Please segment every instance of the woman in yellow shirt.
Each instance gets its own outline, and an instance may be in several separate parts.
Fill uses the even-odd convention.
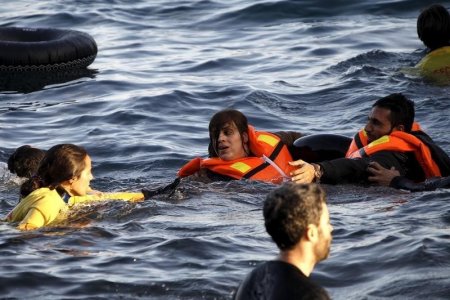
[[[143,193],[109,193],[93,195],[86,195],[90,190],[90,182],[93,178],[91,170],[91,159],[84,148],[71,144],[60,144],[49,149],[40,164],[37,174],[28,180],[22,185],[21,190],[26,195],[12,211],[7,215],[6,220],[10,222],[19,222],[18,228],[22,230],[30,230],[46,226],[63,217],[69,206],[81,202],[93,200],[113,199],[132,200],[143,200]]]

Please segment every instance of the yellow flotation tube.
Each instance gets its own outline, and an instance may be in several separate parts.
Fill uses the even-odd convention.
[[[435,50],[426,55],[416,66],[422,76],[426,78],[431,79],[438,82],[450,82],[450,46],[445,46],[447,47],[442,47]]]
[[[141,201],[145,199],[143,193],[123,192],[115,192],[113,193],[102,193],[90,194],[83,196],[73,196],[69,198],[68,203],[69,206],[73,206],[75,204],[88,202],[93,201],[113,200],[134,201]]]

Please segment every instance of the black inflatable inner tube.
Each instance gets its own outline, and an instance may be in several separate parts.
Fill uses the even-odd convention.
[[[294,157],[311,163],[345,157],[346,152],[349,147],[352,140],[351,138],[340,135],[332,134],[314,134],[299,138],[294,142],[295,150]]]
[[[35,71],[43,71],[64,70],[78,68],[85,68],[93,62],[97,54],[97,46],[95,40],[88,34],[80,31],[48,28],[29,28],[5,27],[0,29],[0,71],[6,72]]]

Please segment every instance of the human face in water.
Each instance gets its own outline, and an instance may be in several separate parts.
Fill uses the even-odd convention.
[[[385,135],[388,135],[397,128],[392,128],[392,124],[390,118],[391,111],[389,109],[375,106],[372,109],[369,115],[367,124],[364,128],[367,134],[368,140],[369,143]]]
[[[331,234],[333,230],[331,223],[330,225],[329,212],[326,203],[322,203],[322,212],[319,223],[318,230],[318,240],[314,247],[314,253],[316,257],[317,262],[321,261],[325,259],[329,256],[332,238]]]
[[[216,146],[216,150],[218,157],[224,160],[229,161],[241,158],[248,156],[247,151],[248,135],[245,131],[241,136],[238,129],[234,123],[231,122],[224,125],[220,130],[217,140]]]
[[[85,162],[85,167],[79,176],[69,180],[70,187],[66,190],[73,196],[83,196],[87,194],[87,193],[90,189],[90,182],[93,178],[93,176],[91,170],[92,167],[91,162],[89,155],[86,155],[84,162]]]

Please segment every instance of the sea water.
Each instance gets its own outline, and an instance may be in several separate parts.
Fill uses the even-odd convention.
[[[449,87],[435,85],[417,77],[403,74],[400,68],[414,66],[426,52],[416,33],[416,20],[420,10],[433,2],[408,0],[284,1],[207,0],[199,1],[140,0],[59,1],[3,0],[0,7],[1,26],[65,28],[88,32],[98,43],[98,56],[89,69],[75,75],[4,83],[0,96],[0,162],[5,162],[14,149],[26,143],[45,149],[59,143],[75,143],[86,147],[93,160],[94,188],[104,191],[134,191],[166,185],[175,178],[177,170],[192,157],[207,155],[209,118],[221,108],[241,109],[257,129],[270,131],[291,130],[306,134],[329,133],[351,136],[363,126],[373,101],[392,93],[402,92],[416,102],[416,119],[446,152],[450,152]],[[261,209],[265,195],[276,186],[254,182],[217,182],[213,184],[184,180],[173,193],[160,195],[141,203],[111,202],[78,207],[67,224],[29,232],[20,232],[10,224],[0,222],[0,298],[76,299],[229,299],[247,273],[260,263],[275,257],[278,250],[265,231]],[[350,185],[323,185],[327,192],[334,238],[330,257],[316,266],[311,278],[323,286],[334,299],[450,299],[450,190],[410,193],[382,187]],[[18,202],[19,182],[3,172],[0,177],[0,215],[5,216]],[[441,1],[448,9],[450,1]]]

